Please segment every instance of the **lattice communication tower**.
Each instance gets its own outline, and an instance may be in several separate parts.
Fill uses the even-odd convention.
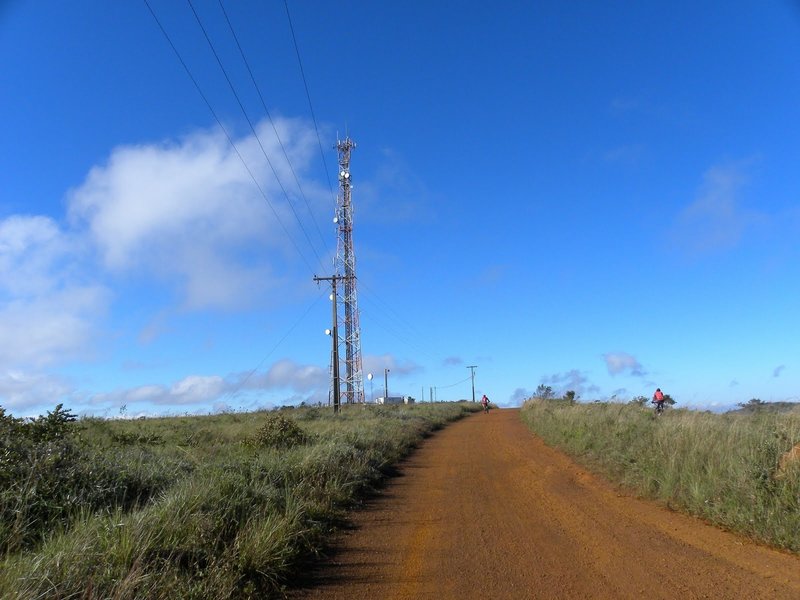
[[[344,337],[339,340],[340,346],[344,344],[343,370],[340,365],[340,390],[343,401],[349,403],[364,403],[364,394],[359,316],[357,296],[356,260],[353,245],[353,210],[351,198],[350,154],[357,144],[347,137],[335,145],[338,152],[339,174],[339,192],[337,198],[336,216],[334,220],[338,227],[337,252],[334,270],[344,284],[340,287],[344,311],[340,317]],[[338,352],[341,360],[342,352]]]

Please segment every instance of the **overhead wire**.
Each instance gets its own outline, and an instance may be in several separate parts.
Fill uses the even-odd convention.
[[[388,326],[376,319],[375,314],[371,314],[373,322],[382,329],[413,350],[428,357],[433,361],[438,363],[441,359],[435,357],[422,346],[414,342],[407,338],[392,327]],[[371,290],[371,295],[375,300],[379,300],[384,307],[383,314],[388,317],[393,314],[397,324],[407,323],[398,312],[392,309],[390,305],[379,298],[375,292]],[[442,386],[432,386],[438,389],[448,389],[464,383],[470,380],[472,376],[471,375],[466,378],[453,384]],[[375,308],[380,308],[375,303]],[[411,325],[408,329],[414,329]],[[360,309],[363,315],[363,308]]]
[[[236,100],[256,140],[261,151],[288,203],[303,233],[319,263],[321,268],[325,269],[322,260],[310,238],[276,170],[265,149],[260,137],[257,132],[220,58],[213,43],[194,6],[192,0],[187,0],[194,16],[228,84],[230,89]]]
[[[241,391],[244,386],[250,379],[263,365],[293,332],[311,311],[326,293],[322,293],[311,303],[305,311],[295,322],[289,329],[275,344],[265,357],[239,381],[234,389],[226,393],[220,401],[223,402],[232,398]]]
[[[471,380],[471,376],[464,379],[453,384],[448,385],[444,386],[435,386],[437,390],[451,388],[464,383]]]
[[[284,0],[284,4],[288,22],[298,62],[301,75],[303,81],[311,115],[317,136],[320,153],[324,167],[331,195],[335,197],[333,190],[330,174],[322,144],[316,117],[314,112],[309,89],[295,33],[287,0]]]
[[[250,169],[227,130],[223,125],[191,71],[147,0],[143,0],[176,56],[253,181],[268,204],[284,232],[290,240],[310,271],[314,271],[305,256],[281,219],[276,209]],[[269,157],[257,132],[218,54],[210,37],[191,0],[187,0],[194,16],[237,102],[301,229],[320,265],[324,268],[320,257]],[[311,216],[324,247],[324,239],[312,211],[287,152],[278,132],[242,47],[236,34],[223,3],[219,0],[220,7],[265,111],[303,199]],[[330,175],[310,94],[288,5],[285,0],[284,4],[295,50],[307,98],[330,191],[333,195]],[[393,314],[393,318],[409,329],[415,328],[368,286],[362,282],[362,286],[383,308],[385,315]],[[400,341],[428,356],[433,360],[438,360],[426,351],[384,324],[374,321]],[[242,385],[264,362],[263,360],[243,381]],[[443,388],[457,385],[464,382],[459,382]]]
[[[311,265],[284,223],[268,196],[260,184],[239,150],[236,144],[214,109],[209,100],[183,58],[163,25],[150,4],[147,0],[143,0],[148,10],[189,78],[226,138],[232,148],[263,198],[271,209],[280,226],[309,270],[313,273],[314,270]],[[238,394],[241,390],[252,377],[274,353],[294,331],[307,316],[325,294],[326,293],[322,293],[314,300],[283,336],[279,339],[262,360],[239,381],[234,389],[230,390],[222,399],[223,402]],[[293,211],[301,226],[312,249],[321,265],[321,260],[303,227],[296,212],[292,206]],[[211,44],[210,40],[202,25],[196,12],[190,2],[190,6],[206,36],[207,41]],[[284,150],[284,154],[289,165],[293,173],[295,173],[282,142],[279,137],[279,142]],[[254,129],[238,97],[234,91],[238,101],[252,129]],[[214,51],[215,56],[225,72],[218,57]],[[270,115],[270,121],[271,123],[278,134]],[[261,142],[254,130],[254,134],[261,145]],[[317,229],[322,240],[321,232],[317,224]],[[225,75],[228,80],[229,85],[232,85],[226,73]],[[308,207],[313,219],[313,213],[308,205]],[[291,202],[286,194],[289,202],[291,207]],[[283,188],[282,184],[278,183]],[[237,45],[239,45],[238,38]]]
[[[282,229],[312,274],[314,270],[305,255],[301,250],[293,236],[289,232],[282,219],[245,160],[228,131],[222,123],[216,112],[186,63],[153,9],[148,0],[143,0],[165,38],[192,82],[223,133],[255,185],[270,208]]]
[[[330,177],[314,110],[307,79],[304,69],[300,51],[288,4],[288,0],[284,0],[284,5],[301,76],[303,81],[310,112],[317,136],[320,152],[330,187],[333,195]],[[359,278],[358,283],[360,289],[371,295],[379,304],[383,305],[383,312],[388,315],[392,312],[395,320],[401,322],[401,326],[416,333],[419,338],[419,332],[405,319]],[[421,347],[393,331],[384,324],[382,327],[393,336],[408,346],[436,361],[438,360]],[[362,303],[358,308],[362,316],[365,312]],[[372,318],[376,318],[373,313]]]
[[[264,99],[263,95],[254,75],[241,44],[226,10],[222,0],[218,0],[219,4],[229,28],[258,95],[265,113],[268,118],[284,156],[293,176],[300,194],[304,201],[322,243],[322,247],[326,248],[326,242],[316,218],[294,168],[269,110]]]
[[[328,183],[333,195],[333,191],[324,151],[322,145],[321,138],[316,118],[306,75],[304,69],[300,51],[287,0],[284,0],[284,4],[290,31],[298,62],[300,73],[303,81],[310,112],[317,136],[318,143],[322,159],[328,179]],[[359,285],[363,291],[364,287],[380,303],[394,313],[396,319],[404,322],[404,326],[410,329],[414,328],[406,321],[374,292],[359,279]],[[411,347],[415,345],[394,333],[396,337]],[[364,313],[363,306],[359,306],[359,312]],[[421,351],[430,357],[428,353],[423,350]]]
[[[366,292],[368,296],[374,299],[383,307],[387,314],[391,313],[395,319],[405,327],[417,334],[421,335],[419,331],[397,311],[393,309],[389,303],[383,300],[378,294],[378,293],[369,286],[361,279],[358,280],[361,290]]]
[[[437,359],[421,346],[407,338],[394,327],[388,323],[388,319],[382,322],[378,315],[368,310],[365,311],[363,305],[360,305],[359,310],[362,316],[367,315],[370,320],[399,341],[415,351],[426,356],[432,360],[437,362]]]

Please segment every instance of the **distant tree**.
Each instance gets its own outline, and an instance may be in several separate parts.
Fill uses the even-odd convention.
[[[741,402],[737,405],[743,408],[759,408],[765,405],[767,403],[757,398],[751,398],[746,402]]]
[[[746,403],[739,403],[738,406],[748,411],[757,412],[761,409],[766,406],[767,403],[757,398],[752,398]]]
[[[537,388],[534,397],[544,400],[548,400],[554,398],[554,393],[551,386],[545,386],[544,384],[540,384]]]
[[[676,404],[676,402],[669,394],[665,394],[664,397],[664,403],[671,406]]]
[[[644,406],[648,403],[649,399],[645,396],[641,395],[631,399],[630,404],[635,404],[640,406]]]
[[[576,402],[577,398],[576,392],[573,390],[568,390],[564,395],[564,400],[568,402],[569,404],[573,404]]]

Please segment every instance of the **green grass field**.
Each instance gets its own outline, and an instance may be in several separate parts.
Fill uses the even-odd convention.
[[[797,461],[784,470],[779,468],[780,457],[800,441],[800,410],[782,414],[767,412],[752,414],[716,414],[670,409],[656,419],[652,410],[635,405],[610,403],[580,404],[531,400],[521,410],[525,422],[550,445],[563,449],[588,466],[645,497],[656,499],[671,507],[698,516],[722,527],[742,533],[759,541],[796,552],[800,551],[800,465]]]
[[[169,599],[182,598],[280,598],[286,585],[308,561],[315,558],[351,508],[382,479],[387,470],[431,432],[479,407],[471,404],[438,403],[405,407],[347,406],[335,418],[328,409],[306,408],[257,413],[136,420],[75,420],[60,408],[32,423],[23,423],[0,411],[0,596],[4,599],[62,598]]]

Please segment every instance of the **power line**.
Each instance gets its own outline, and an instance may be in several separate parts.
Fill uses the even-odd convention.
[[[364,298],[370,301],[370,306],[381,314],[386,320],[384,324],[378,323],[381,327],[400,341],[417,352],[426,356],[435,362],[439,360],[428,352],[426,349],[397,332],[402,330],[408,334],[409,338],[427,338],[427,335],[422,333],[405,319],[386,302],[381,299],[376,292],[359,279]],[[366,311],[373,319],[377,318],[377,312]],[[365,315],[365,311],[361,307],[361,313]],[[391,326],[387,325],[391,322]]]
[[[288,23],[290,28],[292,38],[298,61],[301,76],[303,81],[313,123],[316,131],[320,153],[324,167],[331,195],[334,196],[329,170],[322,145],[321,138],[318,127],[305,74],[292,22],[287,0],[284,0]]]
[[[405,327],[415,333],[419,334],[420,332],[415,328],[413,324],[406,320],[400,313],[395,310],[379,296],[377,292],[371,288],[363,281],[359,281],[361,288],[365,291],[386,310],[387,314],[392,313],[395,319]]]
[[[310,112],[317,136],[321,158],[324,165],[330,191],[333,196],[333,192],[330,175],[322,144],[317,121],[314,111],[307,79],[305,74],[301,56],[287,0],[284,0],[284,4],[288,22],[298,62],[300,73],[303,81]],[[376,299],[388,307],[373,291],[372,293]],[[423,350],[418,349],[434,360],[436,359]],[[407,321],[403,324],[409,328],[413,329]],[[411,342],[405,341],[409,346],[415,346]],[[403,321],[403,319],[395,312],[396,317]],[[395,334],[399,339],[401,338]]]
[[[147,0],[143,0],[190,79],[212,114],[264,199],[269,205],[282,228],[309,269],[313,272],[310,264],[282,221],[263,189],[260,185],[205,95]],[[273,173],[291,208],[294,215],[321,267],[322,262],[297,212],[270,159],[216,50],[191,0],[187,0],[194,16],[231,90]],[[313,219],[313,215],[298,178],[279,135],[240,43],[221,0],[219,0],[220,6],[267,115],[289,166]],[[328,168],[315,115],[287,2],[284,2],[309,106],[317,137],[321,155],[325,168],[329,186],[332,190]],[[403,326],[410,329],[415,329],[372,290],[362,283],[369,292],[384,308],[387,315],[391,312],[396,320],[402,322]],[[433,356],[389,328],[384,327],[387,331],[406,344],[422,352],[435,361]],[[314,221],[321,239],[322,235],[315,219]]]
[[[300,249],[297,243],[284,224],[275,208],[244,159],[229,133],[222,123],[214,109],[185,62],[152,8],[148,0],[143,0],[165,38],[200,95],[209,110],[250,177],[262,196],[269,206],[282,229],[308,268],[311,273],[315,272],[304,253]]]
[[[456,383],[444,386],[435,386],[437,390],[442,389],[446,389],[451,388],[464,383],[470,380],[470,377],[467,377],[467,378],[457,382]]]
[[[324,269],[324,265],[303,224],[272,162],[269,157],[257,132],[221,60],[191,0],[187,0],[194,16],[233,94],[266,160],[296,219],[303,233],[319,263],[320,267]]]
[[[227,393],[221,400],[222,403],[232,398],[243,388],[246,383],[262,366],[268,359],[281,345],[305,318],[311,311],[325,294],[323,293],[318,296],[308,307],[305,311],[278,341],[261,361],[251,370],[247,374],[243,379],[238,382],[235,388]]]
[[[439,360],[433,356],[422,347],[415,343],[410,339],[404,336],[399,330],[395,328],[387,321],[381,321],[381,318],[375,313],[368,310],[365,311],[362,304],[360,311],[362,317],[366,315],[370,318],[367,319],[388,333],[399,341],[416,352],[424,355],[435,362]]]
[[[269,120],[281,149],[299,190],[300,194],[304,201],[321,240],[323,249],[325,248],[326,244],[322,233],[309,202],[304,192],[301,184],[272,118],[261,91],[260,87],[257,82],[248,61],[223,4],[222,0],[218,0],[219,4],[229,28],[239,50],[240,54],[249,74],[261,102],[263,108]]]

